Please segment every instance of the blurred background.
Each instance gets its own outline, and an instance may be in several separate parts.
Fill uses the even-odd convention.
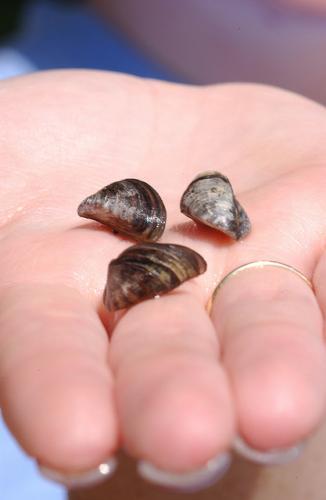
[[[126,72],[146,77],[201,84],[234,81],[245,81],[265,83],[289,89],[326,104],[326,0],[99,0],[1,0],[0,5],[0,79],[35,70],[72,67],[83,67]]]
[[[126,72],[146,77],[155,77],[165,79],[174,79],[173,74],[145,55],[120,33],[108,17],[101,15],[97,9],[92,7],[92,2],[73,0],[1,0],[0,5],[0,78],[5,78],[32,71],[59,68],[91,68]]]
[[[0,0],[0,80],[36,71],[60,68],[89,68],[124,72],[140,76],[185,83],[205,84],[238,81],[265,83],[289,89],[326,104],[326,0],[88,0]],[[67,497],[64,489],[42,479],[38,474],[34,462],[25,456],[13,439],[0,418],[0,498],[4,500],[62,500]]]

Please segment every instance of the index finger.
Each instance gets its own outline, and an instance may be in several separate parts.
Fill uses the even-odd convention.
[[[110,458],[118,444],[117,420],[115,412],[113,378],[107,363],[108,353],[108,341],[106,332],[95,311],[83,296],[72,288],[57,284],[33,284],[23,283],[4,288],[0,293],[0,405],[6,422],[22,447],[42,464],[63,472],[83,471],[98,466],[102,461]]]

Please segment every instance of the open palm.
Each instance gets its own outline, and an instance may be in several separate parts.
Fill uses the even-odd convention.
[[[185,471],[198,467],[228,448],[238,433],[254,448],[267,449],[288,447],[305,438],[316,428],[325,413],[326,361],[321,310],[326,309],[326,257],[324,253],[326,222],[326,112],[318,105],[282,91],[266,87],[236,85],[202,88],[184,87],[95,72],[52,72],[1,83],[1,128],[0,367],[0,405],[9,426],[25,450],[47,466],[64,471],[89,469],[112,455],[121,445],[135,456],[170,471]],[[118,322],[112,334],[113,318],[102,308],[102,297],[108,262],[132,243],[94,222],[80,219],[75,211],[81,200],[109,183],[132,176],[150,183],[162,196],[169,216],[162,242],[181,243],[198,251],[208,262],[208,272],[158,300],[145,301],[131,308]],[[238,198],[252,220],[252,233],[244,240],[236,243],[208,228],[199,227],[179,212],[180,197],[193,177],[204,170],[218,170],[229,177]],[[219,279],[238,265],[261,259],[277,260],[296,267],[313,281],[316,295],[294,274],[278,268],[251,269],[228,281],[217,295],[210,320],[204,308]]]

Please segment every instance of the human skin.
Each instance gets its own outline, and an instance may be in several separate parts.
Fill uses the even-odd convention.
[[[227,474],[216,484],[209,488],[192,494],[190,498],[196,500],[240,500],[280,500],[323,500],[326,483],[324,469],[325,460],[326,426],[307,443],[304,453],[299,460],[285,466],[264,467],[236,458]],[[110,498],[118,498],[122,500],[181,500],[187,498],[184,493],[179,493],[158,487],[142,480],[137,476],[133,462],[124,456],[117,472],[109,481],[90,489],[76,490],[70,492],[69,500],[106,500]]]
[[[293,94],[275,88],[240,84],[204,87],[182,86],[100,72],[60,71],[33,75],[0,82],[1,117],[0,376],[0,405],[7,424],[25,451],[43,464],[62,471],[78,471],[94,467],[122,447],[135,459],[145,459],[164,469],[181,472],[202,466],[205,462],[230,447],[237,432],[251,445],[262,450],[287,447],[309,437],[324,420],[326,397],[326,356],[322,315],[326,306],[325,212],[326,208],[326,113],[323,107]],[[162,195],[168,211],[167,228],[161,241],[187,245],[201,253],[208,263],[208,272],[155,301],[149,300],[132,307],[112,329],[113,319],[101,306],[108,262],[132,243],[94,222],[79,219],[75,210],[82,199],[112,181],[134,176],[151,184]],[[230,178],[238,198],[252,220],[252,233],[241,242],[234,242],[212,230],[197,226],[178,211],[181,194],[197,172],[218,169]],[[236,266],[258,259],[277,260],[299,268],[313,283],[315,295],[306,283],[291,272],[278,269],[251,270],[229,280],[219,292],[210,319],[204,307],[219,280]]]

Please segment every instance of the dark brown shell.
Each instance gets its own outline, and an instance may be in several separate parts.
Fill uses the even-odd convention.
[[[86,218],[95,220],[110,227],[112,229],[125,235],[130,236],[138,241],[155,241],[159,239],[164,232],[166,221],[166,210],[162,200],[158,193],[146,182],[135,179],[125,179],[111,184],[103,188],[94,194],[87,197],[78,207],[78,215]]]
[[[221,231],[236,240],[243,238],[251,231],[251,223],[246,213],[235,197],[231,184],[228,178],[216,171],[202,173],[193,180],[183,194],[180,205],[181,212],[195,221]]]
[[[196,252],[189,248],[180,245],[170,244],[148,243],[131,246],[121,253],[118,258],[110,262],[108,270],[107,282],[104,297],[104,304],[110,311],[126,308],[144,300],[164,294],[177,287],[185,281],[205,272],[207,265],[204,259]]]

